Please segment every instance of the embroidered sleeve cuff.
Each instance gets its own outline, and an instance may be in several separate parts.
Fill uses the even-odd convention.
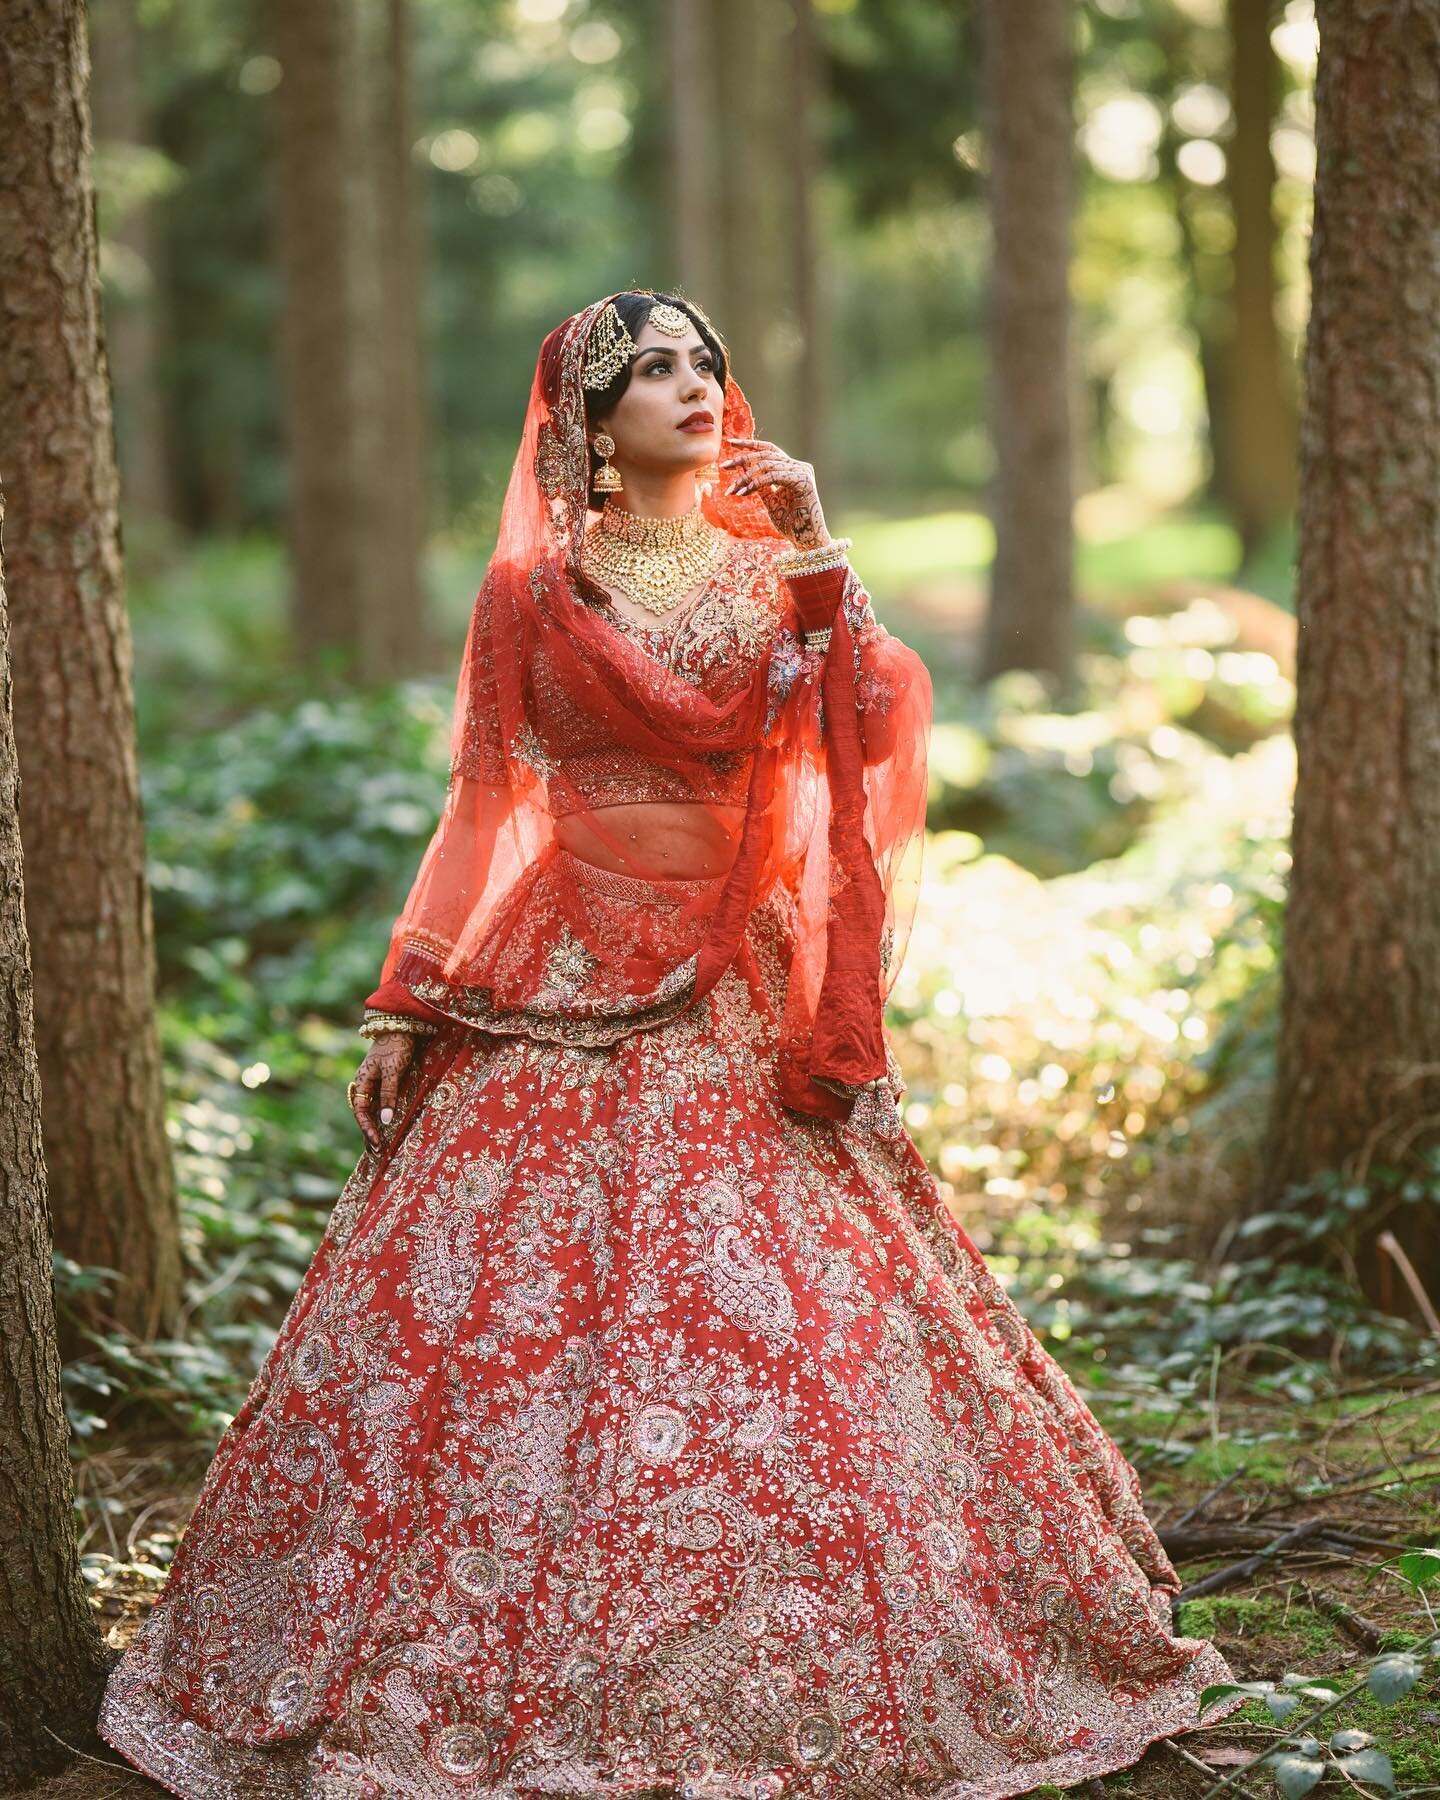
[[[376,1016],[398,1017],[407,1020],[409,1024],[393,1025],[385,1028],[431,1031],[451,1022],[446,1015],[415,996],[400,982],[392,978],[367,997],[364,1003],[366,1023]]]
[[[782,573],[795,603],[801,628],[807,632],[829,627],[845,589],[848,566],[842,559],[826,569],[788,574]]]

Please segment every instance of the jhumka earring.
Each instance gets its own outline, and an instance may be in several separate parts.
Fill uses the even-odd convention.
[[[603,460],[593,479],[593,487],[597,492],[612,493],[621,491],[623,485],[620,472],[607,460],[616,450],[615,440],[607,433],[599,433],[593,440],[594,450]]]

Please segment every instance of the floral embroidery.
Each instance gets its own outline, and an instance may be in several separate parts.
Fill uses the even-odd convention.
[[[101,1731],[116,1748],[189,1800],[479,1800],[601,1795],[999,1800],[1127,1765],[1153,1740],[1198,1724],[1198,1694],[1230,1673],[1213,1645],[1172,1636],[1167,1603],[1179,1583],[1142,1509],[1137,1477],[959,1228],[911,1139],[792,1114],[774,1099],[786,918],[778,908],[755,914],[736,962],[693,1007],[599,1049],[452,1027],[426,1040],[387,1149],[358,1163],[278,1337],[217,1456],[163,1595],[108,1682]],[[603,872],[618,917],[646,915],[629,877]]]
[[[651,659],[720,700],[749,683],[755,663],[769,650],[788,600],[775,569],[777,542],[768,540],[737,540],[729,557],[677,620],[651,628],[614,614],[615,626]],[[552,761],[562,763],[578,794],[571,802],[556,790],[550,797],[555,812],[624,803],[709,801],[744,807],[753,757],[742,751],[714,751],[704,758],[715,779],[698,791],[681,773],[624,743],[597,736],[593,717],[567,697],[563,682],[542,655],[532,670],[537,692],[543,695],[549,727],[545,748]]]

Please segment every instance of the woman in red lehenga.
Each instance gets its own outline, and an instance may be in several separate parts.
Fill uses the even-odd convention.
[[[162,1597],[110,1678],[100,1727],[111,1744],[178,1795],[388,1800],[625,1796],[1000,1799],[1130,1765],[1152,1740],[1196,1726],[1202,1689],[1231,1676],[1213,1645],[1171,1634],[1176,1576],[1142,1510],[1137,1478],[950,1215],[895,1106],[902,1085],[880,1021],[913,918],[923,834],[931,686],[920,659],[876,622],[865,590],[825,528],[810,469],[759,438],[717,331],[688,299],[630,291],[587,306],[547,336],[460,677],[449,793],[368,1008],[354,1104],[367,1144],[250,1396],[221,1444]]]

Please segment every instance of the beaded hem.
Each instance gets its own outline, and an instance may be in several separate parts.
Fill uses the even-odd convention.
[[[179,1800],[328,1800],[362,1794],[366,1789],[310,1784],[295,1749],[229,1745],[186,1720],[145,1722],[143,1706],[123,1702],[107,1691],[97,1730],[106,1743]],[[1211,1646],[1189,1666],[1179,1696],[1151,1697],[1130,1729],[1114,1728],[1100,1743],[986,1776],[960,1776],[927,1789],[889,1786],[883,1769],[852,1785],[851,1794],[889,1800],[1019,1800],[1044,1785],[1068,1787],[1132,1767],[1152,1745],[1164,1738],[1212,1728],[1245,1706],[1248,1696],[1233,1695],[1215,1704],[1203,1725],[1197,1724],[1198,1696],[1205,1686],[1230,1680],[1231,1671]],[[605,1782],[602,1795],[626,1800],[678,1800],[689,1792],[699,1800],[748,1800],[761,1776],[747,1778],[736,1771],[725,1785],[689,1783],[678,1767],[667,1782],[657,1769],[641,1770],[639,1782]],[[601,1800],[593,1774],[584,1774],[585,1786],[523,1786],[504,1784],[484,1790],[494,1800]],[[186,1752],[193,1745],[214,1758],[208,1770]],[[447,1783],[434,1789],[435,1800],[459,1790]],[[476,1800],[481,1791],[467,1785],[465,1792]],[[779,1800],[785,1790],[770,1789]],[[825,1800],[843,1800],[837,1792]]]

